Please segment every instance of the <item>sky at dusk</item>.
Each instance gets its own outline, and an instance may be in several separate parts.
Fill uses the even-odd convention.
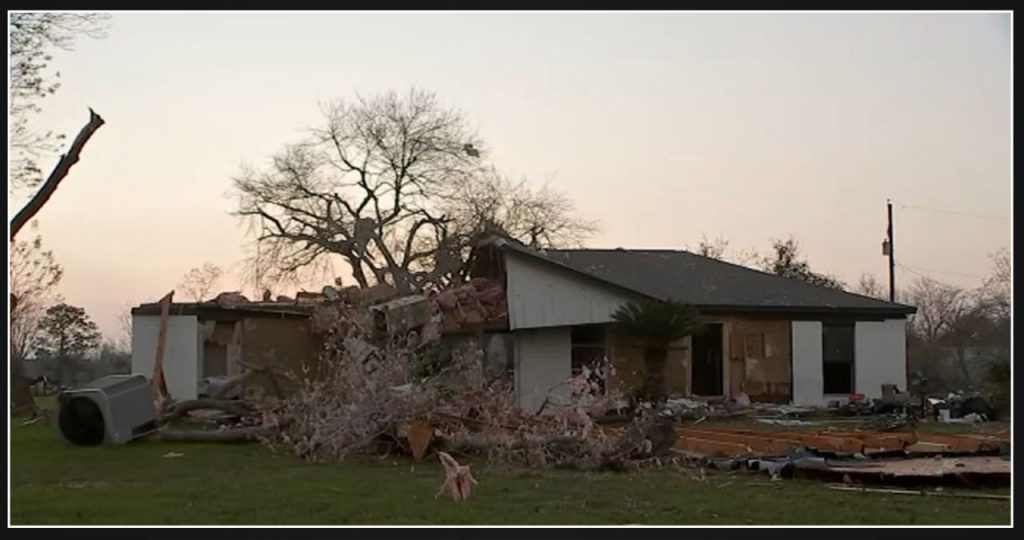
[[[977,287],[989,272],[988,254],[1011,244],[1011,20],[1009,14],[585,13],[196,13],[115,13],[105,40],[80,39],[72,52],[57,51],[52,64],[61,74],[62,88],[45,101],[36,125],[75,136],[93,107],[107,122],[92,138],[69,177],[37,217],[43,241],[66,271],[59,290],[69,303],[83,306],[108,335],[117,331],[116,319],[129,306],[160,298],[191,268],[209,261],[231,270],[219,289],[253,291],[238,280],[248,231],[230,212],[237,207],[231,181],[245,163],[257,166],[320,120],[319,103],[413,85],[435,92],[443,104],[459,108],[477,129],[499,170],[568,193],[582,216],[598,221],[600,231],[587,242],[588,247],[695,248],[703,235],[728,239],[732,248],[768,250],[772,238],[796,237],[814,269],[855,284],[862,272],[887,280],[887,260],[881,253],[887,197],[894,200],[900,284],[924,275],[966,287]],[[9,213],[22,205],[24,196],[9,198]],[[48,172],[57,158],[47,155],[40,163]]]

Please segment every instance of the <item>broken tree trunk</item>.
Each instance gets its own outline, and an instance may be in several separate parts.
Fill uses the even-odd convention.
[[[220,430],[182,430],[164,429],[159,431],[155,436],[156,440],[167,442],[230,443],[257,442],[261,437],[265,437],[273,434],[278,430],[278,426],[254,426],[248,427]]]
[[[40,189],[29,201],[22,210],[17,213],[11,221],[10,228],[10,240],[13,240],[22,227],[28,223],[42,208],[55,191],[60,183],[68,174],[71,167],[79,161],[81,152],[84,146],[96,130],[104,124],[104,120],[90,108],[90,120],[81,130],[74,140],[68,152],[60,158],[56,166]]]

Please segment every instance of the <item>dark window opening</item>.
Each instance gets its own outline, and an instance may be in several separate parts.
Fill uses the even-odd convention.
[[[571,372],[574,376],[580,374],[586,365],[591,371],[591,380],[597,384],[601,392],[605,391],[605,379],[603,371],[603,366],[606,355],[606,327],[602,325],[583,325],[571,327]]]
[[[849,394],[854,392],[854,370],[855,328],[853,323],[827,323],[822,326],[823,360],[823,378],[825,394]]]

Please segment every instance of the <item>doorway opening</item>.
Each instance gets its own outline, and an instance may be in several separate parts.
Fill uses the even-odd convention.
[[[723,323],[709,323],[703,333],[692,336],[692,361],[691,376],[692,384],[691,393],[698,396],[723,396]]]

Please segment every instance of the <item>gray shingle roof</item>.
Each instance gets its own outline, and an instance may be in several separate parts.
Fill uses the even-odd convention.
[[[832,312],[853,311],[883,314],[912,314],[917,308],[820,286],[751,269],[684,251],[674,250],[584,249],[535,251],[513,241],[502,245],[519,253],[551,262],[626,289],[657,299],[678,301],[699,307],[741,311],[823,311]]]

